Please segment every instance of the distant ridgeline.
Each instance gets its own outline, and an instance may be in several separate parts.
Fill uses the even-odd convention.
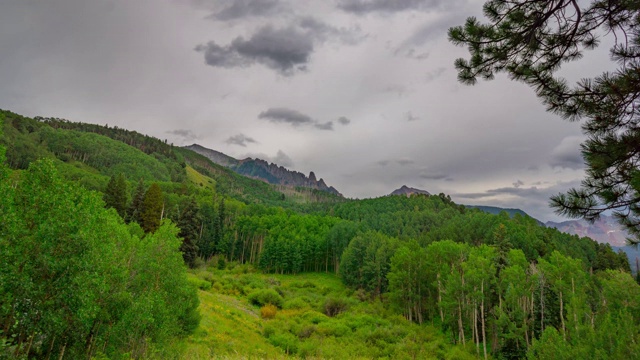
[[[197,144],[183,147],[205,156],[215,163],[229,168],[242,175],[265,181],[271,184],[288,186],[309,188],[331,193],[338,196],[343,196],[332,186],[328,186],[322,178],[317,180],[314,172],[310,172],[308,177],[299,172],[289,170],[282,166],[259,159],[246,158],[242,160],[238,160],[220,152],[206,148]]]

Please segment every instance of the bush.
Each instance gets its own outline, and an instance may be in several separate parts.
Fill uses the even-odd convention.
[[[273,345],[279,347],[284,350],[286,354],[290,355],[296,353],[298,349],[298,339],[293,334],[289,333],[279,334],[273,335],[269,338],[269,342]]]
[[[282,296],[272,289],[262,289],[252,292],[248,297],[249,301],[253,304],[259,306],[263,306],[269,304],[275,305],[279,308],[281,308],[284,300],[283,300]]]
[[[272,326],[268,325],[263,328],[263,335],[265,338],[269,338],[270,336],[274,335],[276,331]]]
[[[283,308],[286,309],[303,309],[308,307],[308,304],[301,298],[295,298],[285,302]]]
[[[344,299],[340,298],[327,298],[324,305],[324,312],[328,317],[333,317],[343,312],[347,309],[348,305]]]
[[[260,311],[261,315],[263,319],[272,319],[276,316],[277,312],[277,307],[271,304],[267,304],[261,308]]]
[[[301,339],[305,339],[310,337],[316,330],[316,327],[313,325],[309,325],[304,327],[298,332],[298,337]]]

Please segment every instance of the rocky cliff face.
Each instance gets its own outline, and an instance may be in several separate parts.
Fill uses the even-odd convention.
[[[261,159],[255,159],[249,158],[240,161],[238,165],[230,167],[235,171],[243,175],[264,180],[272,184],[283,185],[297,187],[305,187],[319,190],[335,194],[335,195],[342,196],[335,188],[327,185],[322,178],[317,180],[316,175],[311,171],[308,177],[301,173],[296,171],[292,171],[273,163],[269,163]]]
[[[229,168],[242,175],[265,181],[272,184],[296,187],[304,187],[332,193],[339,196],[342,196],[335,188],[326,184],[323,179],[317,180],[316,175],[311,171],[308,177],[301,173],[296,171],[292,171],[273,163],[269,163],[265,160],[248,158],[243,160],[238,160],[220,152],[206,148],[196,144],[184,147],[208,158],[218,164]]]

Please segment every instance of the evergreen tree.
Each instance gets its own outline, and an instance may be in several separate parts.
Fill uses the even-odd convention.
[[[180,230],[179,236],[183,238],[183,241],[180,248],[185,262],[189,267],[194,267],[198,252],[198,248],[196,244],[199,237],[200,231],[202,224],[202,218],[198,204],[192,196],[186,203],[182,210],[178,219],[177,225]]]
[[[142,213],[143,205],[146,189],[142,177],[139,181],[137,186],[133,195],[132,201],[128,209],[127,216],[127,222],[137,222],[138,224],[142,224]]]
[[[127,208],[127,188],[126,179],[123,173],[116,176],[114,174],[110,179],[104,192],[103,199],[107,208],[114,208],[121,217],[125,219]]]
[[[144,195],[142,206],[141,221],[142,221],[141,225],[146,233],[153,233],[158,229],[163,215],[164,205],[162,190],[157,183],[153,183]]]
[[[581,146],[586,166],[586,176],[580,188],[552,197],[552,203],[559,214],[594,220],[603,212],[610,210],[635,238],[632,242],[640,242],[640,173],[638,165],[640,158],[640,114],[637,110],[640,102],[640,2],[633,0],[604,1],[598,0],[585,1],[555,0],[546,1],[530,0],[519,1],[491,0],[484,4],[484,13],[491,23],[482,24],[475,18],[469,18],[464,26],[455,27],[449,30],[450,40],[455,44],[469,46],[470,60],[458,59],[455,63],[460,81],[466,84],[474,84],[478,77],[491,80],[497,72],[507,72],[512,79],[523,82],[532,87],[550,111],[572,121],[584,120],[582,127],[588,138]],[[619,68],[613,72],[606,72],[593,79],[585,78],[573,86],[557,74],[563,63],[581,59],[584,51],[598,47],[601,35],[612,38],[611,56]]]

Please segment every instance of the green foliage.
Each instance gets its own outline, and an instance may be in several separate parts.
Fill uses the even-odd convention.
[[[248,300],[253,304],[259,306],[263,306],[269,304],[277,306],[279,308],[281,308],[284,300],[280,294],[273,289],[263,289],[257,290],[253,292],[248,295]]]
[[[106,355],[115,355],[127,352],[136,357],[144,356],[150,344],[162,344],[175,335],[190,333],[197,325],[199,317],[197,310],[198,302],[195,291],[186,281],[185,270],[178,248],[177,229],[168,223],[143,241],[131,236],[129,229],[114,212],[105,210],[99,196],[61,180],[52,161],[34,162],[16,184],[5,181],[0,182],[0,214],[3,220],[0,230],[0,252],[4,255],[0,267],[0,325],[3,341],[17,346],[14,356],[56,357],[64,355],[74,358],[98,354],[98,345]]]
[[[126,179],[123,173],[118,175],[111,176],[111,177],[105,189],[103,199],[107,208],[114,208],[119,215],[124,219],[126,215],[127,206],[128,200],[128,195]]]
[[[142,204],[142,209],[140,217],[142,227],[146,233],[154,233],[159,227],[163,216],[164,208],[164,203],[162,191],[157,183],[153,183],[145,193]]]
[[[391,263],[391,259],[398,243],[396,239],[388,237],[378,232],[369,231],[355,237],[343,253],[340,265],[340,274],[345,284],[371,292],[374,296],[378,296],[387,290],[388,283],[387,276]]]
[[[179,236],[183,238],[183,241],[180,250],[182,251],[184,260],[187,265],[191,267],[195,267],[198,252],[197,243],[202,223],[202,219],[199,207],[197,203],[192,196],[184,205],[178,219],[177,225],[180,229]]]

